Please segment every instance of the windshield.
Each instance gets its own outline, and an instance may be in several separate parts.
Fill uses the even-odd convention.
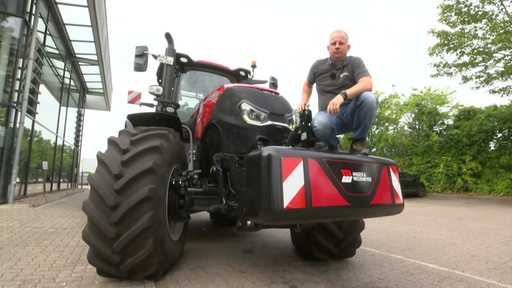
[[[222,85],[231,83],[227,77],[203,71],[189,71],[182,74],[180,80],[180,84],[179,99],[180,109],[178,110],[178,114],[182,122],[187,122],[197,107],[199,103],[204,97],[217,88]]]

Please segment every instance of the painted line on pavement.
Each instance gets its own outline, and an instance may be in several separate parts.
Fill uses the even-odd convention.
[[[440,266],[413,259],[398,255],[389,253],[382,251],[366,247],[361,247],[361,249],[376,253],[395,258],[406,261],[425,266],[435,269],[455,274],[473,279],[487,283],[492,284],[499,286],[508,288],[512,288],[512,285],[507,284],[498,282],[470,274]]]

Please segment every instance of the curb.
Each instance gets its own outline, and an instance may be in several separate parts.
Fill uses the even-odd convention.
[[[87,191],[90,189],[79,188],[75,189],[71,189],[54,192],[48,193],[45,195],[41,193],[41,194],[20,199],[15,201],[15,204],[18,205],[20,204],[26,206],[34,208],[53,202],[83,192]]]

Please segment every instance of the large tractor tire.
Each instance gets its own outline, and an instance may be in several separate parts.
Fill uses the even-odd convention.
[[[350,220],[346,221],[322,223],[290,229],[292,242],[298,252],[307,259],[314,260],[338,260],[352,257],[356,254],[356,250],[360,247],[362,242],[361,237],[361,233],[364,229],[365,225],[364,220],[359,219],[355,220]]]
[[[160,127],[146,127],[120,130],[118,137],[109,137],[107,151],[97,154],[98,165],[94,174],[89,175],[90,191],[89,198],[84,202],[82,208],[87,216],[87,223],[82,232],[82,238],[89,245],[88,262],[96,268],[98,274],[102,276],[129,279],[157,279],[163,276],[181,256],[184,248],[189,216],[180,207],[180,196],[176,187],[171,182],[171,178],[180,175],[187,166],[185,150],[178,134],[173,130]]]

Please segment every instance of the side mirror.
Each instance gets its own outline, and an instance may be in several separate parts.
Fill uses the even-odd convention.
[[[148,60],[148,47],[146,46],[136,46],[135,52],[134,65],[134,71],[139,72],[144,72],[147,70]]]
[[[273,77],[275,76],[270,76],[269,81],[269,88],[276,90],[278,89],[278,82],[277,78]]]

